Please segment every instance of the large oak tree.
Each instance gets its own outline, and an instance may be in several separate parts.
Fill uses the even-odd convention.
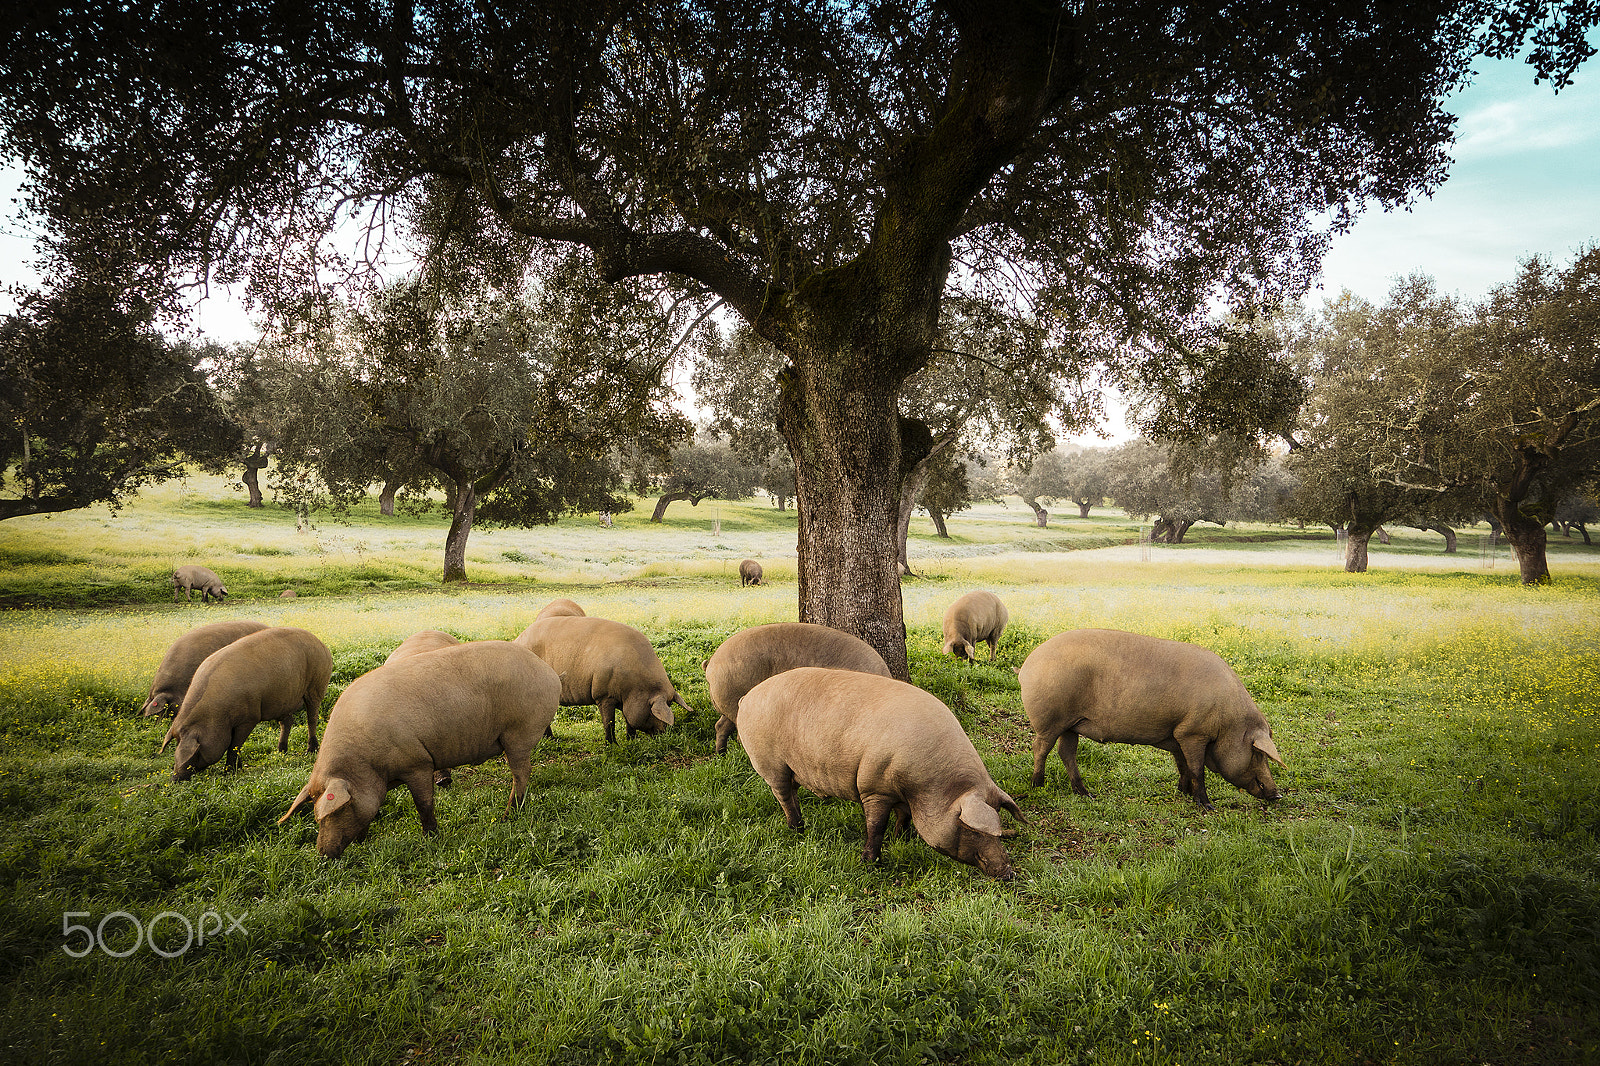
[[[927,438],[901,439],[900,386],[928,362],[947,292],[1006,288],[1122,371],[1194,327],[1212,300],[1270,301],[1307,283],[1328,235],[1370,200],[1394,205],[1443,180],[1452,121],[1440,105],[1479,51],[1515,52],[1533,31],[1540,71],[1561,78],[1587,54],[1588,3],[1367,2],[1050,4],[1033,0],[856,3],[606,0],[497,6],[406,0],[377,5],[91,1],[34,9],[0,41],[0,129],[28,171],[28,200],[65,254],[83,255],[112,236],[159,278],[205,273],[247,280],[264,297],[328,281],[326,235],[358,216],[374,238],[399,221],[429,241],[428,255],[464,248],[487,267],[514,274],[532,245],[549,240],[586,245],[606,279],[661,273],[722,301],[783,353],[779,423],[798,473],[800,617],[863,635],[902,677],[906,669],[894,533],[901,479]]]

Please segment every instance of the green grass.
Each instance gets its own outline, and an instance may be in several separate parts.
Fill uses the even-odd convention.
[[[1029,550],[1040,539],[1113,535],[1117,519],[1059,520],[1039,531],[1015,508],[953,521],[969,541],[928,543],[904,595],[913,679],[950,705],[1029,822],[1008,845],[1020,880],[1000,885],[912,840],[888,842],[880,865],[862,866],[860,808],[802,793],[808,832],[794,835],[737,743],[717,759],[701,661],[739,627],[794,617],[793,522],[755,504],[722,505],[720,536],[698,510],[675,503],[664,529],[636,510],[604,541],[594,526],[475,535],[468,563],[483,583],[443,590],[430,582],[438,530],[417,518],[335,528],[370,545],[303,554],[291,518],[197,514],[190,498],[139,501],[107,530],[89,515],[0,535],[8,588],[72,570],[54,595],[73,606],[0,612],[0,1060],[8,1062],[201,1062],[1398,1063],[1590,1063],[1600,1056],[1600,564],[1563,545],[1552,588],[1521,589],[1513,568],[1395,553],[1361,576],[1304,556],[1304,544],[1230,541],[1192,549]],[[317,857],[310,818],[277,824],[311,767],[303,725],[280,756],[266,728],[246,744],[244,771],[170,782],[171,756],[155,755],[166,723],[136,717],[150,675],[168,642],[198,621],[241,616],[311,628],[335,653],[334,696],[415,629],[443,628],[466,640],[511,637],[557,594],[646,631],[695,711],[667,734],[606,747],[593,708],[567,708],[537,752],[528,806],[504,815],[510,772],[497,763],[462,770],[438,799],[439,834],[423,836],[405,790],[392,793],[369,838],[332,863]],[[1211,816],[1177,795],[1171,757],[1153,749],[1085,743],[1079,759],[1095,799],[1070,796],[1059,760],[1036,789],[1014,668],[1048,635],[1089,624],[1191,640],[1223,654],[1258,698],[1291,765],[1278,776],[1286,799],[1268,808],[1213,777]],[[93,925],[117,910],[147,922],[164,912],[241,914],[244,928],[168,960],[143,947],[123,959],[63,952],[63,913]],[[212,561],[224,545],[233,600],[221,607],[171,605],[169,593],[102,609],[81,569],[147,560],[152,572],[191,548]],[[942,607],[969,587],[993,587],[1013,614],[997,663],[960,664],[938,654]],[[724,564],[762,557],[774,584],[741,590]],[[105,927],[114,950],[133,946],[126,919]],[[285,574],[307,575],[296,601],[275,596]],[[182,943],[181,923],[165,918],[162,944]],[[732,528],[739,505],[755,527]]]

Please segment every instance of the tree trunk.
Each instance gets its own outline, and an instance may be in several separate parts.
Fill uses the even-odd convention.
[[[1044,508],[1040,506],[1036,498],[1030,497],[1025,497],[1024,501],[1034,512],[1036,524],[1037,528],[1046,528],[1048,520],[1048,513]]]
[[[901,439],[897,381],[859,380],[853,375],[874,362],[847,353],[834,359],[822,353],[797,362],[782,375],[779,428],[795,460],[797,484],[799,621],[825,625],[858,636],[879,652],[894,677],[909,681],[901,594],[897,529],[902,494]]]
[[[1491,528],[1492,534],[1498,537],[1503,533],[1503,526],[1499,519],[1492,513],[1485,513],[1481,517],[1488,522]]]
[[[1586,527],[1586,523],[1582,522],[1573,523],[1579,531],[1583,538],[1585,546],[1592,546],[1592,541]]]
[[[1457,538],[1454,530],[1442,523],[1421,524],[1411,527],[1419,530],[1437,532],[1445,538],[1445,544],[1444,553],[1453,554],[1457,552]]]
[[[263,508],[263,498],[259,483],[259,471],[267,466],[269,461],[260,444],[257,444],[250,455],[244,459],[242,481],[248,492],[247,506],[251,508]]]
[[[1172,527],[1171,537],[1169,543],[1179,544],[1184,542],[1185,536],[1195,523],[1187,520],[1181,522],[1175,523]]]
[[[384,482],[380,495],[380,513],[385,516],[394,516],[395,497],[400,483],[398,478],[391,474]]]
[[[686,492],[667,493],[660,497],[656,504],[650,522],[655,523],[662,523],[667,507],[672,502],[690,499],[692,494]]]
[[[1344,571],[1350,573],[1366,573],[1368,566],[1368,542],[1375,529],[1371,527],[1358,527],[1353,523],[1346,532],[1344,555]]]
[[[1521,580],[1524,585],[1541,585],[1551,583],[1546,553],[1547,545],[1547,535],[1543,523],[1523,515],[1513,507],[1504,507],[1499,516],[1509,542],[1518,562]]]
[[[1380,544],[1387,546],[1392,542],[1390,536],[1381,525],[1374,532],[1378,539]]]
[[[928,513],[935,527],[937,535],[941,538],[946,539],[950,539],[945,522],[945,515],[936,509],[929,508]]]
[[[1079,511],[1080,519],[1086,519],[1090,517],[1090,513],[1092,502],[1085,500],[1076,501]]]
[[[475,516],[477,496],[473,483],[469,480],[464,480],[458,484],[454,484],[452,515],[452,522],[446,537],[443,582],[466,582],[465,550]]]
[[[910,574],[908,551],[909,525],[918,497],[928,478],[934,461],[953,446],[959,438],[959,433],[946,433],[936,437],[929,451],[908,470],[902,480],[896,527],[899,566],[902,574]],[[941,536],[946,536],[939,521],[935,521]]]

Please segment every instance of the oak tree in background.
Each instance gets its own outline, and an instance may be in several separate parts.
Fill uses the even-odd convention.
[[[671,502],[686,500],[693,506],[708,498],[735,500],[749,496],[758,482],[760,470],[742,459],[728,442],[715,440],[696,440],[675,448],[663,463],[663,472],[652,485],[660,494],[649,521],[661,523]]]
[[[861,635],[905,678],[904,630],[894,541],[903,474],[921,460],[928,436],[902,433],[900,390],[931,359],[945,295],[999,293],[1022,300],[1070,353],[1094,355],[1114,379],[1181,347],[1215,302],[1269,305],[1306,287],[1329,236],[1370,201],[1394,206],[1444,179],[1452,120],[1441,105],[1479,53],[1512,55],[1531,39],[1537,73],[1562,81],[1592,50],[1583,35],[1596,16],[1587,0],[1381,4],[1328,0],[1231,5],[1122,2],[1069,7],[1018,0],[815,4],[701,0],[482,7],[430,0],[374,6],[91,1],[71,8],[28,7],[0,39],[0,121],[6,151],[26,167],[25,198],[64,257],[115,241],[157,281],[201,274],[244,280],[264,301],[318,289],[338,272],[325,237],[355,218],[368,224],[364,255],[397,225],[421,240],[429,257],[455,254],[508,283],[541,241],[585,245],[605,280],[668,274],[690,298],[718,299],[782,353],[778,427],[796,464],[800,617]]]
[[[627,509],[622,472],[610,459],[619,439],[658,456],[689,431],[685,419],[669,407],[654,339],[661,322],[653,306],[630,298],[625,287],[603,289],[561,276],[523,300],[489,295],[471,303],[442,299],[419,281],[401,285],[338,320],[283,339],[283,359],[301,379],[290,400],[296,412],[281,447],[277,483],[289,497],[325,492],[336,503],[363,497],[380,469],[418,471],[413,492],[435,480],[445,488],[452,521],[445,541],[443,581],[465,581],[465,545],[476,523],[526,526],[551,523],[566,512]],[[585,292],[598,308],[574,297]]]
[[[1397,284],[1381,308],[1348,293],[1328,302],[1300,340],[1311,384],[1307,400],[1292,430],[1297,445],[1286,461],[1299,483],[1286,508],[1290,516],[1344,529],[1344,570],[1354,573],[1367,571],[1369,538],[1386,523],[1429,524],[1459,520],[1472,503],[1465,495],[1399,481],[1386,472],[1387,457],[1410,430],[1432,425],[1434,431],[1452,425],[1460,412],[1457,384],[1416,374],[1426,361],[1440,368],[1450,368],[1462,312],[1454,299],[1436,294],[1430,280],[1415,276]]]
[[[181,476],[187,461],[215,468],[239,448],[239,430],[224,413],[201,365],[209,352],[204,346],[170,341],[156,330],[151,312],[108,280],[78,280],[54,293],[25,295],[17,312],[0,321],[0,490],[0,519],[65,511],[105,502],[113,509],[140,487]]]

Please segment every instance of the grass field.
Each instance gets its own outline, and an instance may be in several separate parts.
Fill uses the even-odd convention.
[[[913,840],[888,842],[880,865],[862,866],[860,808],[801,794],[809,830],[795,836],[736,742],[717,759],[701,661],[742,626],[794,617],[794,517],[754,503],[675,504],[660,527],[636,509],[609,531],[577,518],[547,529],[474,531],[467,587],[440,588],[441,516],[381,518],[369,507],[301,534],[285,511],[249,512],[219,478],[149,492],[115,518],[99,510],[0,524],[0,827],[0,1059],[7,1062],[1060,1063],[1591,1063],[1600,1055],[1600,551],[1552,539],[1553,587],[1522,589],[1508,560],[1482,557],[1470,529],[1453,557],[1434,534],[1398,532],[1364,576],[1341,573],[1332,538],[1276,527],[1195,529],[1191,546],[1140,550],[1137,524],[1116,513],[1037,527],[1016,503],[955,516],[952,542],[915,527],[905,599],[913,680],[949,703],[1029,822],[1008,845],[1020,879],[999,884]],[[152,670],[173,638],[200,622],[235,616],[310,628],[334,651],[334,696],[415,629],[444,628],[465,639],[512,637],[555,595],[645,630],[695,712],[670,733],[607,747],[592,708],[566,708],[537,752],[528,805],[506,816],[504,763],[465,769],[438,799],[439,834],[424,837],[404,789],[392,793],[369,838],[332,863],[317,857],[310,818],[277,824],[311,767],[302,724],[281,756],[267,728],[251,737],[242,771],[171,783],[171,757],[155,755],[166,723],[137,717]],[[1189,640],[1221,653],[1258,699],[1288,760],[1282,802],[1269,808],[1212,776],[1210,816],[1179,795],[1170,757],[1153,749],[1084,743],[1080,759],[1095,799],[1071,797],[1058,761],[1041,788],[1029,785],[1031,739],[1012,670],[1048,635],[1091,624]],[[978,586],[999,592],[1014,618],[994,667],[940,657],[937,619],[953,597]],[[218,569],[234,594],[223,607],[173,604],[164,576],[187,560]],[[746,555],[762,559],[772,584],[740,590],[735,566]],[[185,920],[208,931],[184,950]]]

